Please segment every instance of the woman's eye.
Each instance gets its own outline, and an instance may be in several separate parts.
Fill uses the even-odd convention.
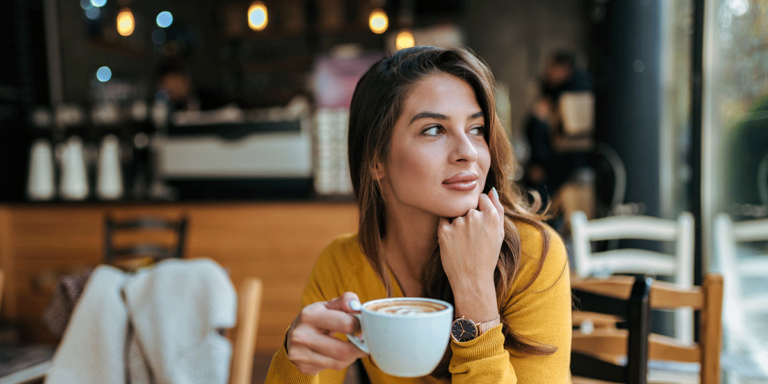
[[[469,132],[472,134],[479,135],[483,135],[485,132],[485,127],[483,126],[478,126],[476,127],[472,127]]]
[[[440,125],[437,125],[429,127],[423,131],[422,130],[422,134],[430,136],[435,136],[439,133],[440,129]]]

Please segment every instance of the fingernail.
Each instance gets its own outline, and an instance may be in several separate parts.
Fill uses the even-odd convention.
[[[495,195],[497,199],[499,198],[498,193],[495,188],[494,186],[492,189],[492,190]]]
[[[357,300],[350,300],[348,304],[349,308],[353,310],[354,311],[360,311],[361,309],[361,303]]]

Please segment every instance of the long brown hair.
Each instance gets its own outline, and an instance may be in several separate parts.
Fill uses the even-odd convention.
[[[386,287],[389,296],[393,295],[392,282],[389,277],[389,269],[383,254],[383,239],[386,235],[385,202],[381,187],[373,172],[376,164],[386,162],[390,149],[393,128],[402,111],[404,101],[412,87],[420,80],[430,75],[442,73],[453,75],[467,82],[472,88],[485,117],[487,129],[485,135],[491,158],[491,165],[484,188],[485,194],[495,187],[505,208],[504,239],[494,277],[499,308],[520,268],[522,254],[520,238],[513,220],[529,224],[537,228],[543,237],[542,266],[549,247],[549,234],[541,222],[544,218],[541,209],[540,199],[534,197],[532,205],[511,180],[514,167],[514,159],[508,139],[495,112],[495,82],[491,71],[483,61],[466,49],[443,49],[431,47],[415,47],[401,50],[373,65],[359,81],[352,98],[348,134],[348,153],[351,179],[359,208],[358,240],[362,251]],[[438,247],[431,255],[424,270],[422,296],[454,302],[452,290],[442,266]],[[549,355],[556,351],[555,347],[534,342],[523,337],[505,324],[505,346],[524,355]],[[433,374],[441,376],[447,374],[447,364],[442,364]],[[541,271],[540,265],[535,275],[526,285],[524,289],[531,285]]]

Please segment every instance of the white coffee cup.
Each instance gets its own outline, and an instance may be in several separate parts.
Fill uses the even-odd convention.
[[[347,335],[350,341],[364,352],[370,353],[376,365],[387,374],[400,377],[418,377],[430,374],[440,362],[448,345],[453,317],[453,306],[447,302],[434,299],[410,298],[388,298],[370,301],[363,304],[361,314],[354,314],[360,321],[362,332],[362,338],[352,335]],[[420,312],[418,308],[424,306],[434,309],[430,312]],[[404,308],[404,310],[393,313],[392,308]]]

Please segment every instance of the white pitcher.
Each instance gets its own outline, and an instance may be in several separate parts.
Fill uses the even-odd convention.
[[[45,139],[38,139],[32,144],[30,152],[30,161],[27,188],[27,195],[30,200],[40,201],[53,199],[55,192],[54,170],[52,150],[49,141]]]
[[[64,145],[62,156],[62,173],[60,183],[60,193],[62,198],[66,200],[82,200],[88,197],[89,191],[86,167],[84,159],[83,142],[79,137],[71,136]]]
[[[99,153],[96,191],[99,198],[105,200],[113,200],[121,198],[124,192],[120,163],[119,150],[119,141],[116,136],[110,134],[103,138],[100,146]]]

